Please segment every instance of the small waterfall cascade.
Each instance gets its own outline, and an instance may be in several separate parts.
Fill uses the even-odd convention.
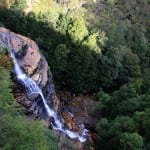
[[[40,95],[44,105],[48,117],[52,117],[54,120],[54,124],[52,124],[53,129],[57,130],[65,134],[72,139],[77,139],[81,142],[85,142],[86,140],[87,130],[85,129],[83,129],[83,131],[81,135],[80,134],[69,130],[65,128],[64,127],[63,123],[62,123],[57,114],[47,103],[47,100],[45,99],[41,89],[40,88],[36,83],[34,80],[33,80],[23,72],[17,61],[17,60],[12,50],[10,50],[10,54],[14,64],[14,68],[16,75],[17,79],[24,84],[24,85],[27,90],[27,94],[29,95],[36,94]]]

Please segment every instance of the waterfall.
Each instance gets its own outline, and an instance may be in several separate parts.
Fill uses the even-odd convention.
[[[48,117],[53,117],[55,125],[51,125],[53,126],[53,129],[60,131],[65,134],[72,139],[77,139],[81,142],[85,142],[86,141],[86,137],[87,131],[88,130],[84,129],[82,134],[81,135],[79,134],[64,128],[64,126],[60,119],[59,118],[56,112],[51,108],[49,106],[47,103],[47,100],[45,99],[41,89],[40,88],[36,83],[34,80],[33,80],[22,71],[21,68],[18,63],[12,50],[11,49],[10,54],[12,59],[14,63],[14,68],[16,75],[17,79],[24,84],[27,90],[27,94],[29,95],[36,94],[40,95],[47,113]]]

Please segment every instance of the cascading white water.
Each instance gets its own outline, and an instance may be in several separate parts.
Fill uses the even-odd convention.
[[[10,50],[11,57],[14,63],[14,69],[18,80],[23,83],[26,87],[28,91],[28,94],[39,94],[41,97],[43,101],[44,106],[46,110],[47,114],[49,117],[53,117],[54,119],[55,125],[53,125],[53,128],[56,130],[58,130],[62,132],[72,139],[77,139],[81,142],[85,142],[86,141],[86,137],[87,131],[88,130],[84,129],[82,134],[81,135],[79,134],[64,128],[63,125],[63,124],[59,118],[58,117],[57,113],[52,109],[51,109],[47,103],[46,99],[45,99],[41,89],[40,88],[36,83],[36,82],[29,77],[24,73],[23,72],[20,67],[17,61],[13,52],[11,51]]]

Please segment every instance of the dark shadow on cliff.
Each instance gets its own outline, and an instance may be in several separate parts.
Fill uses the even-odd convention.
[[[116,63],[108,63],[108,58],[93,51],[90,48],[82,46],[78,46],[71,41],[67,36],[60,33],[56,31],[47,23],[40,21],[36,21],[38,20],[33,13],[29,14],[28,16],[24,16],[22,12],[0,8],[0,24],[14,32],[18,33],[31,38],[36,41],[40,48],[43,52],[47,59],[54,77],[55,82],[57,82],[60,88],[69,90],[73,92],[81,92],[85,93],[94,92],[98,91],[101,88],[108,91],[112,91],[120,87],[126,81],[122,75],[122,79],[118,78],[119,70],[114,69],[113,71],[110,71],[113,67],[116,68]],[[65,54],[61,54],[58,50],[58,57],[56,54],[56,50],[61,44],[65,44],[66,48],[62,47],[59,48],[69,49],[69,53]],[[60,56],[62,55],[67,55],[64,57]]]

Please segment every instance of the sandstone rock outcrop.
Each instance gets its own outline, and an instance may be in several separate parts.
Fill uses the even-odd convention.
[[[49,103],[51,103],[55,109],[58,109],[58,103],[59,105],[58,99],[55,93],[54,87],[51,74],[48,70],[48,65],[45,59],[41,54],[38,47],[34,41],[24,36],[17,34],[16,34],[5,28],[1,27],[0,28],[0,46],[4,46],[11,50],[13,50],[17,58],[19,64],[23,71],[35,81],[43,90],[43,91],[45,98],[47,98]],[[21,94],[20,98],[17,98],[19,102],[20,103],[28,108],[31,108],[28,110],[32,110],[38,114],[44,112],[44,110],[42,110],[42,107],[36,107],[39,105],[40,101],[39,102],[38,97],[30,98],[29,97],[27,98],[25,94]],[[21,93],[23,92],[19,86],[19,88],[17,91]]]

